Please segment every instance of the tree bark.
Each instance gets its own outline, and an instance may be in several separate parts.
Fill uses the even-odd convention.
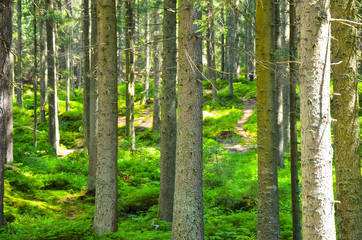
[[[22,65],[22,0],[18,0],[17,3],[17,27],[18,27],[17,31],[18,35],[17,49],[17,65],[16,72],[17,86],[16,90],[17,96],[17,103],[21,109],[22,107],[23,109],[23,86]]]
[[[53,10],[52,4],[50,0],[46,0],[46,7],[48,16],[46,21],[47,37],[47,55],[48,69],[49,91],[48,90],[49,97],[49,130],[48,139],[49,143],[53,148],[54,153],[57,155],[59,150],[59,144],[60,138],[59,133],[58,110],[58,103],[56,78],[55,67],[54,45],[55,45],[54,35],[53,31],[54,31],[53,24],[54,24],[52,16]]]
[[[161,137],[160,150],[161,154],[160,161],[160,189],[159,200],[158,217],[165,221],[171,222],[173,217],[173,202],[174,198],[175,176],[176,146],[177,131],[176,102],[176,83],[177,65],[176,56],[177,52],[176,43],[176,0],[165,0],[163,8],[164,9],[163,28],[163,46],[162,81],[161,116],[160,139]]]
[[[144,101],[147,102],[149,98],[149,86],[150,66],[150,56],[151,58],[150,51],[150,12],[149,1],[147,0],[145,0],[145,4],[147,5],[146,15],[146,19],[145,26],[146,24],[145,35],[146,44],[145,49],[145,73],[144,92]]]
[[[8,111],[9,107],[12,103],[10,87],[10,68],[11,70],[10,61],[10,53],[12,41],[12,27],[13,5],[13,1],[4,1],[0,6],[0,21],[2,25],[0,29],[0,36],[2,36],[0,47],[0,226],[5,225],[4,210],[4,165],[6,161],[7,155],[7,142],[8,124],[9,114],[13,114]]]
[[[207,30],[206,37],[209,40],[206,42],[207,50],[207,57],[208,73],[208,77],[209,81],[212,81],[212,85],[213,101],[216,102],[217,100],[216,78],[215,71],[215,54],[214,33],[214,18],[213,13],[214,15],[213,4],[213,0],[208,0],[207,2],[208,6],[207,15],[207,22],[208,26]]]
[[[44,17],[44,10],[40,10],[40,19],[39,24],[40,32],[39,41],[40,55],[41,53],[40,60],[40,107],[39,105],[40,113],[40,122],[45,122],[46,120],[46,106],[48,99],[47,100],[48,90],[48,74],[47,59],[46,50],[47,48],[46,29]],[[45,1],[41,0],[40,5],[40,6],[44,6],[44,2]]]
[[[275,109],[274,93],[275,83],[275,77],[272,64],[273,44],[273,34],[271,25],[273,22],[273,2],[266,0],[256,2],[256,55],[259,60],[256,67],[258,79],[257,82],[257,105],[258,145],[258,216],[257,239],[280,239],[279,206],[277,167],[277,160],[274,153],[274,145],[273,143],[275,131],[275,123],[273,122]]]
[[[179,68],[178,81],[179,85],[178,92],[178,115],[177,138],[176,164],[175,187],[173,217],[172,233],[171,239],[204,239],[203,208],[203,164],[202,154],[203,150],[202,143],[202,79],[200,66],[202,65],[202,43],[201,39],[196,37],[198,28],[194,21],[201,19],[201,14],[195,5],[196,1],[179,0],[179,9],[184,9],[179,14],[179,35],[178,45],[179,49],[178,56],[178,70]]]
[[[93,226],[95,231],[103,236],[106,232],[117,232],[117,218],[118,214],[117,207],[117,195],[118,191],[117,184],[117,170],[118,126],[118,112],[117,65],[117,45],[116,8],[114,0],[97,0],[97,15],[98,19],[97,23],[98,37],[98,67],[97,71],[99,96],[98,94],[98,139],[97,143],[98,157],[96,184],[95,211]]]
[[[36,147],[37,145],[37,99],[37,95],[38,83],[37,85],[38,79],[38,69],[37,42],[37,37],[36,30],[37,26],[36,13],[36,5],[37,4],[33,3],[33,27],[34,47],[34,68],[33,73],[34,85],[33,83],[34,89],[34,121],[33,140],[33,146]]]
[[[299,186],[299,176],[298,172],[299,164],[298,143],[297,126],[297,98],[296,87],[298,80],[298,73],[296,61],[297,61],[296,25],[295,0],[290,0],[290,12],[289,10],[290,22],[289,29],[290,35],[289,58],[290,62],[289,65],[290,73],[289,71],[290,90],[289,94],[290,100],[290,119],[290,155],[291,167],[290,165],[291,173],[291,191],[292,207],[293,229],[293,240],[302,240],[301,231],[300,213]]]
[[[332,34],[337,40],[332,42],[333,49],[332,54],[332,63],[340,63],[332,66],[333,79],[334,101],[334,117],[336,121],[334,125],[335,162],[336,178],[336,188],[337,200],[341,202],[337,206],[337,217],[338,239],[362,239],[362,208],[361,204],[362,200],[361,175],[360,140],[359,107],[359,98],[357,76],[357,33],[355,28],[338,22],[332,22]],[[331,2],[331,12],[332,18],[339,19],[344,19],[352,21],[356,21],[355,6],[355,0],[336,0]]]
[[[131,148],[135,150],[135,134],[134,105],[135,83],[135,28],[134,13],[133,8],[135,4],[134,0],[125,0],[126,14],[125,18],[126,20],[126,77],[127,75],[126,82],[126,136],[131,142]]]
[[[160,69],[161,71],[160,64],[161,55],[160,50],[160,38],[159,13],[159,9],[158,5],[154,5],[154,13],[153,20],[154,18],[153,41],[154,41],[153,46],[154,75],[154,95],[153,116],[153,126],[152,124],[153,132],[155,133],[159,131],[161,122],[160,121],[160,90],[161,92],[160,85]]]
[[[316,1],[312,3],[304,1],[297,1],[296,9],[299,44],[298,42],[299,67],[300,93],[301,111],[301,155],[302,177],[302,225],[303,238],[308,239],[335,239],[336,235],[334,219],[334,208],[332,166],[331,128],[330,105],[330,56],[329,1]]]
[[[89,158],[87,186],[87,192],[90,196],[95,194],[96,180],[97,156],[97,150],[98,118],[98,113],[97,115],[98,107],[98,90],[97,67],[97,0],[91,0],[91,59],[91,63],[90,90],[90,110],[89,133],[90,133],[88,154]]]

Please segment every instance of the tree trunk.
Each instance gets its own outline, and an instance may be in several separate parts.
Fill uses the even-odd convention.
[[[178,36],[182,36],[178,41],[179,50],[178,61],[178,66],[179,70],[178,79],[179,86],[178,91],[178,116],[177,139],[176,166],[175,187],[173,217],[172,234],[170,239],[204,239],[203,208],[203,165],[202,154],[203,150],[202,143],[202,94],[203,96],[201,70],[202,60],[202,43],[201,39],[197,37],[198,26],[195,24],[195,20],[201,20],[201,14],[195,5],[196,1],[179,0],[179,9],[184,9],[179,14],[179,32]],[[194,68],[194,72],[189,70]]]
[[[8,127],[9,127],[7,123],[10,116],[8,115],[12,113],[8,111],[9,107],[12,103],[10,88],[10,52],[12,40],[12,25],[13,5],[13,1],[4,1],[0,6],[0,21],[2,25],[0,29],[0,36],[2,36],[2,44],[0,44],[0,226],[5,225],[4,210],[4,165],[6,161],[7,153],[7,139]]]
[[[45,122],[46,120],[46,114],[45,109],[46,109],[48,90],[47,92],[48,84],[48,72],[46,51],[47,47],[46,30],[43,11],[40,11],[40,19],[39,23],[40,33],[39,41],[40,55],[41,53],[40,60],[40,108],[39,106],[40,112],[40,122]],[[42,0],[39,6],[43,6],[44,2]]]
[[[60,137],[59,134],[58,111],[58,103],[56,78],[55,67],[55,60],[54,51],[55,53],[54,47],[55,43],[53,30],[54,30],[53,25],[53,20],[50,16],[53,11],[52,4],[50,0],[46,0],[46,7],[48,16],[46,21],[47,37],[47,55],[48,69],[49,91],[49,130],[48,139],[49,143],[53,148],[53,150],[56,155],[58,154]]]
[[[332,62],[337,64],[333,65],[332,70],[333,75],[334,105],[334,117],[336,121],[334,125],[335,162],[336,180],[336,188],[337,200],[341,202],[337,206],[337,217],[338,239],[362,239],[362,212],[361,201],[362,203],[360,144],[359,105],[357,74],[357,33],[355,28],[338,22],[332,22],[332,33],[336,41],[332,42],[333,47],[332,58]],[[356,21],[355,8],[355,0],[336,0],[331,2],[331,12],[332,18],[339,19],[346,19],[352,21]]]
[[[117,218],[118,214],[117,207],[117,195],[118,191],[117,184],[117,159],[118,137],[118,115],[117,62],[117,45],[116,8],[114,0],[97,0],[97,13],[98,19],[97,24],[99,49],[98,50],[98,67],[97,71],[98,79],[98,88],[99,92],[98,99],[98,139],[97,143],[98,157],[96,185],[95,210],[93,226],[95,231],[103,236],[106,232],[117,232]]]
[[[275,129],[275,123],[273,122],[275,109],[275,103],[273,100],[275,84],[275,76],[272,68],[273,40],[273,34],[271,25],[273,22],[273,4],[271,1],[264,0],[256,2],[256,37],[257,41],[256,56],[260,61],[257,62],[257,101],[258,117],[257,121],[258,129],[258,216],[257,239],[280,239],[279,207],[278,186],[276,158],[274,152],[274,146],[273,142]]]
[[[82,33],[83,38],[82,45],[82,81],[84,86],[83,95],[83,118],[85,146],[89,149],[89,142],[90,132],[89,128],[90,114],[90,68],[89,45],[89,27],[90,23],[89,14],[89,0],[83,0],[82,4],[83,6],[83,10]]]
[[[216,102],[217,100],[217,94],[215,68],[215,54],[214,33],[214,18],[213,13],[214,15],[213,6],[213,0],[208,0],[207,5],[208,3],[207,18],[207,22],[208,26],[207,30],[206,37],[209,40],[206,42],[207,50],[207,56],[208,74],[208,78],[211,83],[212,80],[212,83],[213,101]]]
[[[145,38],[146,42],[145,51],[145,73],[144,92],[144,101],[147,102],[149,98],[149,86],[150,66],[150,21],[150,14],[149,1],[147,0],[145,0],[146,8],[147,6],[146,15],[146,20]]]
[[[290,0],[290,12],[289,10],[290,22],[289,28],[290,36],[289,56],[290,64],[289,62],[290,76],[290,90],[289,94],[290,100],[290,143],[291,179],[291,191],[292,207],[293,229],[293,240],[302,240],[301,231],[300,213],[299,186],[299,176],[298,172],[299,164],[298,144],[297,125],[297,102],[296,86],[298,81],[297,77],[298,74],[297,69],[298,67],[296,63],[297,59],[296,25],[295,0]]]
[[[153,31],[154,36],[153,41],[154,41],[153,46],[154,74],[154,95],[153,116],[153,132],[155,133],[159,131],[161,122],[160,121],[160,90],[161,92],[160,85],[160,69],[161,71],[160,64],[161,55],[160,50],[160,42],[159,10],[159,6],[155,4],[154,9],[154,17],[153,15],[154,23],[153,21],[154,27]]]
[[[171,222],[173,217],[173,202],[174,198],[175,176],[176,146],[176,131],[177,126],[176,107],[176,83],[177,65],[176,56],[177,52],[176,43],[176,0],[165,0],[163,8],[165,8],[163,20],[163,46],[162,81],[161,116],[160,139],[161,137],[160,150],[161,154],[160,161],[160,189],[159,200],[158,217],[165,221]]]
[[[17,67],[16,72],[17,86],[16,90],[17,96],[17,103],[21,109],[22,107],[23,109],[23,88],[22,59],[22,0],[18,0],[17,3],[17,27],[18,27],[17,31],[18,35],[17,50]]]
[[[221,44],[221,61],[220,59],[221,65],[221,70],[222,72],[220,78],[222,79],[226,78],[224,77],[225,67],[225,46],[224,48],[225,42],[225,35],[223,30],[220,36]],[[220,21],[222,26],[225,26],[224,13],[224,6],[221,6],[221,13]]]
[[[275,158],[277,162],[275,163],[281,168],[285,168],[284,164],[283,135],[283,107],[282,102],[283,104],[282,85],[282,70],[280,64],[276,64],[281,58],[281,45],[280,22],[280,8],[278,0],[275,2],[278,4],[273,4],[273,51],[274,49],[273,55],[273,59],[275,74],[275,92],[274,96],[275,106],[275,119],[274,121],[276,125],[275,128],[274,141],[275,147],[274,145],[274,150]]]
[[[8,104],[7,125],[6,129],[7,131],[7,138],[6,142],[7,144],[6,155],[6,159],[5,163],[12,163],[14,159],[13,156],[13,105],[12,101],[14,97],[14,84],[8,84],[10,96],[9,98],[10,103]],[[14,57],[11,53],[10,56],[10,79],[12,83],[14,83]]]
[[[37,84],[38,80],[38,76],[37,71],[38,73],[37,45],[37,37],[36,30],[37,26],[36,15],[36,5],[37,4],[33,3],[33,28],[34,48],[34,69],[33,76],[34,84],[33,82],[34,90],[34,121],[33,140],[33,146],[36,147],[37,145],[37,92],[38,86]]]
[[[87,186],[88,190],[87,191],[89,195],[95,195],[96,179],[97,157],[97,133],[98,117],[97,113],[98,109],[98,91],[97,68],[97,0],[91,0],[91,62],[91,66],[90,93],[90,118],[89,133],[90,133],[88,154],[89,158]]]
[[[134,105],[135,83],[135,25],[133,8],[135,4],[134,0],[125,0],[126,14],[126,50],[126,77],[127,75],[126,82],[126,136],[131,142],[131,148],[135,150],[135,133],[134,110]]]
[[[334,219],[334,208],[332,166],[331,128],[330,105],[330,56],[329,1],[325,2],[320,0],[312,3],[301,1],[296,6],[297,23],[300,42],[298,44],[299,68],[300,91],[301,113],[301,155],[302,177],[302,225],[303,238],[308,239],[335,239],[336,235]]]
[[[118,68],[118,84],[121,84],[123,81],[123,62],[122,39],[122,22],[120,22],[118,30],[118,47],[119,51]],[[123,2],[124,1],[120,0],[118,2],[118,15],[119,19],[122,19],[122,8]]]

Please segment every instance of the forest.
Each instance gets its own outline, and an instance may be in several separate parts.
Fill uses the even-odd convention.
[[[154,240],[292,239],[296,240],[330,239],[362,240],[361,113],[362,82],[362,0],[309,1],[281,0],[153,0],[0,0],[0,240],[91,240],[95,239]]]

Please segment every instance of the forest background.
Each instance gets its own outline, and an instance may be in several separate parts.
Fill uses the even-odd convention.
[[[94,192],[96,176],[91,174],[91,156],[93,148],[91,123],[92,101],[96,68],[93,61],[96,45],[93,28],[94,2],[68,0],[64,1],[14,1],[12,78],[14,83],[13,116],[13,145],[4,166],[4,217],[7,224],[0,231],[0,239],[169,239],[173,230],[167,214],[162,216],[159,209],[162,142],[162,111],[177,110],[170,107],[162,108],[164,96],[168,96],[164,89],[165,79],[165,52],[163,44],[176,40],[176,35],[165,39],[164,15],[165,8],[162,1],[118,1],[114,9],[117,13],[117,52],[118,59],[117,90],[117,150],[118,158],[117,171],[118,193],[116,222],[118,230],[101,237],[94,232],[95,201]],[[192,7],[204,13],[196,22],[199,27],[195,38],[203,41],[201,52],[202,63],[198,65],[197,57],[189,56],[189,64],[200,70],[202,82],[202,134],[203,190],[203,209],[204,235],[206,239],[256,239],[258,230],[258,149],[257,131],[258,127],[256,97],[260,76],[256,64],[262,62],[256,51],[256,4],[252,1],[202,1]],[[273,71],[276,86],[272,91],[275,96],[276,114],[268,119],[275,126],[278,137],[271,139],[277,151],[273,168],[277,169],[277,180],[279,219],[278,234],[281,239],[296,239],[298,226],[293,225],[294,211],[291,195],[301,190],[301,184],[297,182],[297,189],[292,190],[291,170],[297,171],[297,178],[301,176],[300,167],[292,164],[290,120],[294,112],[300,130],[300,114],[299,81],[290,77],[296,59],[290,58],[291,41],[290,6],[285,1],[273,6],[273,31],[273,59],[265,63]],[[361,96],[361,44],[358,36],[353,49],[356,62],[355,93]],[[54,79],[49,72],[49,45],[52,41],[54,45]],[[289,110],[292,103],[290,96],[290,81],[296,88],[295,110]],[[344,23],[358,26],[361,17],[357,13],[356,18]],[[357,113],[358,139],[361,135],[359,126],[362,120],[359,109]],[[361,12],[360,2],[353,2],[352,8],[357,12]],[[181,85],[178,78],[178,88],[174,85],[174,102]],[[330,81],[331,93],[338,97],[337,91],[333,93],[334,81]],[[163,126],[170,133],[176,126]],[[176,75],[175,61],[169,66]],[[50,19],[53,36],[48,35]],[[358,160],[360,169],[360,148],[358,144]],[[255,81],[249,81],[250,74],[255,75]],[[333,169],[333,180],[336,187],[335,171]],[[299,132],[295,143],[301,142]],[[176,14],[180,9],[170,7]],[[333,111],[335,102],[331,101],[333,118]],[[356,30],[355,34],[361,36],[360,30]]]

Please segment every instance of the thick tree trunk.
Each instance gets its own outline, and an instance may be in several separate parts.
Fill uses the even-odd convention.
[[[290,23],[289,27],[290,35],[289,58],[290,62],[289,65],[290,73],[289,77],[290,85],[290,90],[289,94],[290,100],[290,143],[291,179],[291,190],[293,227],[293,240],[302,240],[301,231],[300,213],[299,186],[299,176],[298,172],[299,164],[298,143],[297,126],[297,100],[296,87],[298,78],[297,67],[298,67],[296,63],[297,59],[296,25],[295,0],[290,0],[290,10],[289,14],[290,18]]]
[[[89,0],[83,0],[82,4],[83,6],[82,37],[83,35],[82,42],[82,81],[84,86],[83,95],[83,119],[84,131],[85,147],[86,145],[89,151],[89,142],[90,132],[89,128],[90,122],[89,124],[90,118],[90,70],[89,43],[89,28],[90,24],[89,13]]]
[[[176,43],[176,0],[165,0],[163,8],[165,8],[163,22],[163,46],[162,81],[161,118],[160,139],[161,137],[160,150],[161,154],[160,161],[160,189],[159,200],[158,217],[165,221],[171,222],[173,217],[173,202],[174,198],[175,176],[176,146],[176,129],[177,125],[176,108],[176,83],[177,65],[176,56],[177,52]]]
[[[95,205],[95,210],[93,226],[96,232],[103,235],[107,232],[117,232],[117,218],[118,214],[117,207],[117,195],[118,191],[117,184],[117,159],[118,137],[117,131],[118,121],[118,112],[117,71],[117,49],[116,8],[114,0],[97,0],[97,14],[98,18],[97,25],[99,46],[98,51],[98,67],[97,71],[98,79],[98,88],[99,92],[98,99],[98,139],[97,144],[98,156]]]
[[[127,75],[126,82],[126,136],[131,142],[131,148],[135,150],[135,134],[134,105],[135,83],[135,25],[133,8],[135,4],[133,0],[125,0],[126,14],[126,50],[126,77]]]
[[[97,143],[98,117],[97,113],[98,109],[98,90],[97,67],[97,0],[91,0],[91,55],[91,63],[90,90],[90,120],[89,131],[90,135],[89,144],[88,154],[89,158],[88,177],[87,182],[88,194],[93,195],[95,194],[96,180],[97,154]]]
[[[202,44],[201,39],[196,36],[198,28],[194,21],[201,19],[201,14],[195,5],[196,1],[179,0],[179,9],[184,9],[179,14],[179,36],[183,36],[178,41],[179,52],[178,59],[178,66],[179,70],[178,79],[179,86],[178,91],[178,116],[176,164],[175,187],[172,232],[171,239],[175,240],[182,239],[204,239],[203,208],[203,166],[202,151],[203,153],[202,140],[202,79],[200,66],[202,65]],[[194,68],[194,72],[189,70]]]
[[[337,206],[337,217],[338,239],[362,239],[362,194],[360,146],[359,104],[357,77],[357,33],[355,28],[338,22],[332,22],[332,34],[337,41],[333,41],[332,62],[337,64],[333,65],[332,70],[333,75],[334,105],[334,117],[336,121],[334,125],[335,162],[336,178],[336,188],[337,200],[341,202]],[[331,12],[332,18],[339,19],[346,19],[351,21],[355,21],[355,0],[336,0],[331,2]]]
[[[46,6],[48,17],[46,21],[47,37],[47,55],[48,69],[49,91],[49,128],[48,139],[49,143],[53,148],[53,150],[56,155],[58,154],[60,137],[59,134],[58,109],[58,103],[56,78],[55,67],[55,58],[54,54],[55,52],[54,48],[55,42],[54,37],[53,18],[49,17],[53,10],[52,4],[50,0],[46,0]]]
[[[159,12],[159,7],[156,5],[154,8],[154,14],[153,18],[154,20],[153,25],[154,23],[153,33],[154,37],[153,38],[154,44],[153,42],[153,47],[154,75],[154,95],[153,116],[153,126],[152,124],[153,132],[155,133],[159,131],[161,122],[160,121],[160,90],[161,92],[160,85],[160,69],[161,71],[160,64],[161,55],[160,50],[160,39]]]
[[[273,122],[275,109],[274,93],[275,83],[275,76],[272,67],[273,41],[273,34],[271,25],[273,22],[273,2],[266,0],[256,2],[256,32],[257,46],[256,55],[259,60],[256,67],[258,79],[257,84],[258,136],[258,216],[257,239],[280,239],[279,204],[277,170],[277,161],[274,152],[274,146],[273,142],[275,131],[275,123]]]
[[[12,25],[13,5],[13,1],[4,1],[0,6],[0,21],[2,25],[0,29],[0,36],[2,36],[0,47],[0,226],[5,225],[4,210],[4,165],[6,161],[7,155],[7,139],[8,127],[9,127],[7,123],[10,116],[9,107],[12,103],[10,87],[10,71],[11,67],[10,60],[10,52],[12,40]]]
[[[296,4],[297,25],[300,42],[298,44],[299,68],[300,91],[301,113],[301,155],[302,177],[302,225],[303,238],[308,239],[335,239],[336,235],[334,219],[334,204],[332,170],[332,159],[333,151],[331,145],[330,89],[330,56],[329,1],[314,1],[313,3],[305,1],[301,1]]]
[[[21,109],[22,107],[23,109],[23,88],[22,59],[22,0],[18,0],[17,3],[17,27],[18,27],[17,31],[18,35],[17,50],[17,59],[16,72],[17,86],[16,90],[17,96],[17,103]]]

